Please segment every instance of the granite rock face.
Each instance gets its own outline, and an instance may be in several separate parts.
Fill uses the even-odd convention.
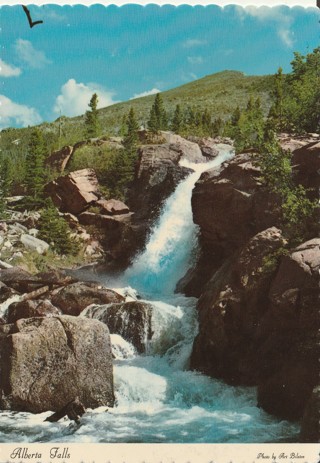
[[[0,348],[1,392],[0,407],[4,409],[39,413],[50,410],[55,411],[60,409],[68,402],[78,397],[85,407],[112,406],[114,402],[112,357],[111,350],[109,332],[106,326],[98,321],[81,319],[67,316],[57,317],[22,319],[11,325],[4,325],[0,327]]]
[[[94,169],[82,169],[60,177],[46,185],[45,189],[45,193],[52,198],[55,205],[59,208],[61,212],[68,212],[76,215],[82,212],[91,204],[100,199],[100,195],[98,191],[98,181]]]
[[[137,352],[142,353],[146,352],[147,346],[152,337],[152,327],[151,323],[152,315],[152,306],[149,304],[136,301],[128,302],[116,304],[111,304],[107,306],[93,306],[88,308],[84,315],[87,317],[99,320],[107,325],[111,334],[119,334],[127,341],[128,341],[136,348]]]

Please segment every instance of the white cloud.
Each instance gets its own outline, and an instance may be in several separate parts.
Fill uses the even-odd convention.
[[[98,108],[109,106],[117,102],[113,100],[114,92],[108,91],[98,84],[90,83],[86,84],[82,83],[77,83],[75,79],[69,79],[61,88],[61,94],[56,98],[53,111],[58,114],[61,112],[62,115],[69,116],[76,116],[84,114],[89,109],[88,105],[93,94],[96,93],[98,96]]]
[[[293,21],[292,17],[288,13],[288,11],[284,10],[283,7],[270,7],[264,6],[260,7],[252,6],[248,6],[243,10],[248,14],[253,17],[254,17],[263,22],[271,22],[275,23],[277,31],[277,35],[281,40],[287,47],[292,48],[294,44],[294,34],[291,30],[291,28]]]
[[[206,40],[196,39],[187,39],[183,44],[184,47],[186,48],[190,48],[200,46],[207,44],[207,42]]]
[[[6,63],[1,59],[0,60],[0,76],[5,77],[10,77],[19,76],[21,73],[21,69]]]
[[[159,93],[162,91],[157,88],[153,88],[153,89],[138,94],[134,94],[133,97],[130,98],[130,100],[147,96]]]
[[[30,41],[21,39],[17,39],[15,43],[15,50],[20,60],[31,68],[38,69],[42,68],[46,65],[52,63],[46,56],[44,52],[39,50],[35,49]]]
[[[188,62],[193,65],[199,64],[203,63],[203,59],[202,56],[188,56],[187,59]]]
[[[30,107],[16,103],[11,100],[7,97],[3,95],[0,95],[0,128],[8,127],[12,125],[16,125],[21,127],[25,127],[29,125],[34,125],[38,124],[42,121],[41,117],[35,108]]]
[[[278,34],[282,41],[290,48],[292,48],[294,44],[294,33],[288,28],[281,28],[279,29],[278,30]]]

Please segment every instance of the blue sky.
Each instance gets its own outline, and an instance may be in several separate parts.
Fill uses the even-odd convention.
[[[288,7],[249,7],[229,6],[222,8],[216,6],[196,7],[186,6],[126,5],[121,7],[96,5],[89,7],[44,5],[40,7],[30,5],[30,10],[33,20],[42,19],[45,23],[30,29],[21,6],[0,7],[1,34],[0,89],[0,128],[12,126],[19,127],[55,120],[61,113],[68,116],[78,115],[85,112],[92,93],[98,92],[101,107],[142,95],[170,89],[204,76],[227,69],[239,70],[249,75],[273,74],[279,66],[289,72],[294,50],[304,54],[319,46],[320,10],[316,8]]]

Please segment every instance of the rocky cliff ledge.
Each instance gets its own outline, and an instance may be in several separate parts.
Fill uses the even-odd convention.
[[[258,385],[258,404],[267,411],[282,418],[300,419],[304,416],[303,440],[308,442],[307,432],[309,421],[315,420],[306,407],[315,397],[311,395],[319,383],[319,337],[320,315],[319,293],[320,239],[315,237],[292,249],[288,245],[281,231],[281,213],[279,199],[264,187],[259,178],[259,170],[254,161],[255,153],[250,151],[238,155],[218,169],[208,171],[202,174],[194,189],[192,200],[194,220],[200,227],[200,259],[179,284],[179,289],[184,289],[187,294],[201,296],[198,303],[199,323],[199,333],[195,340],[191,360],[191,368],[212,376],[221,378],[232,384]],[[294,145],[293,159],[294,169],[294,181],[314,189],[308,192],[314,198],[320,179],[310,175],[310,163],[315,167],[319,164],[319,143],[312,143]]]

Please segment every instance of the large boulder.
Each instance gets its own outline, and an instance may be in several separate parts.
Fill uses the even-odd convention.
[[[39,413],[50,410],[57,411],[77,396],[85,407],[112,406],[114,402],[112,357],[109,332],[105,325],[96,320],[88,320],[65,316],[58,317],[22,319],[11,325],[0,326],[0,387],[1,391],[0,402],[0,408],[5,409]]]
[[[127,341],[128,341],[136,348],[137,352],[142,353],[146,352],[147,346],[153,335],[151,324],[152,312],[152,306],[146,303],[134,301],[117,304],[112,304],[104,306],[92,306],[87,309],[84,315],[87,317],[95,319],[107,324],[108,327],[111,334],[119,334]]]
[[[198,144],[184,139],[181,136],[181,139],[176,141],[176,142],[169,145],[170,149],[180,154],[180,160],[186,160],[193,163],[202,163],[207,162],[207,157],[204,156]]]
[[[320,264],[320,239],[317,238],[302,244],[292,251],[290,255],[283,257],[277,274],[272,283],[269,293],[269,309],[256,336],[261,340],[261,345],[257,350],[257,354],[264,360],[265,370],[269,372],[269,378],[258,386],[259,403],[269,412],[285,417],[296,419],[301,418],[308,399],[319,378],[319,365],[320,351],[318,331],[320,326],[319,274]]]
[[[167,144],[161,145],[147,145],[140,148],[138,153],[139,155],[135,178],[130,194],[130,209],[136,213],[136,217],[147,219],[152,219],[157,216],[165,199],[174,191],[178,183],[188,175],[192,170],[179,166],[179,161],[182,155],[181,151],[177,149],[173,149],[173,145]]]
[[[64,314],[69,315],[77,316],[88,306],[92,304],[101,304],[118,303],[124,301],[124,297],[112,290],[95,283],[89,282],[77,282],[54,291],[51,298],[52,304],[61,309]]]
[[[278,197],[263,186],[260,180],[260,170],[256,163],[256,155],[253,151],[236,155],[231,161],[224,163],[219,167],[205,171],[195,185],[192,195],[192,206],[194,222],[200,226],[200,234],[199,238],[200,250],[198,260],[179,284],[177,290],[191,296],[199,297],[206,283],[222,264],[224,260],[230,256],[248,241],[253,236],[263,230],[272,226],[279,226],[281,221],[280,201]]]
[[[320,324],[319,285],[320,251],[320,239],[310,240],[281,258],[279,267],[277,262],[282,254],[286,252],[281,234],[274,227],[257,235],[234,257],[225,263],[209,282],[198,303],[199,317],[199,332],[194,344],[191,360],[191,367],[234,384],[249,384],[258,386],[258,404],[268,412],[286,419],[300,419],[313,389],[318,382],[320,349],[318,332]]]
[[[39,254],[45,254],[46,252],[49,248],[49,244],[43,240],[37,238],[29,234],[23,234],[20,239],[25,248],[31,251],[37,252]]]
[[[45,190],[46,194],[51,197],[55,205],[63,212],[68,212],[76,215],[82,212],[91,204],[100,199],[100,195],[98,191],[98,181],[94,169],[82,169],[61,177],[53,181],[46,185]]]
[[[118,215],[127,214],[130,212],[128,206],[121,201],[114,199],[107,200],[103,199],[99,200],[96,204],[100,209],[100,213],[102,214],[112,215]]]
[[[37,317],[54,316],[61,315],[62,313],[59,309],[53,306],[49,300],[22,300],[24,301],[15,302],[10,304],[7,311],[6,316],[7,323],[15,323],[17,320]]]
[[[256,331],[268,307],[267,295],[273,270],[266,267],[267,258],[271,259],[286,243],[279,229],[272,227],[256,235],[231,259],[227,260],[223,266],[218,270],[206,286],[204,291],[198,303],[199,321],[199,333],[195,340],[191,360],[191,367],[204,373],[216,377],[220,377],[231,383],[246,384],[256,384],[261,374],[259,364],[259,359],[255,358],[255,345]]]

